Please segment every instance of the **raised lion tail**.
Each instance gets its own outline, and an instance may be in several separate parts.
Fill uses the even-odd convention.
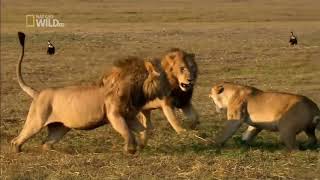
[[[24,81],[22,77],[21,68],[22,61],[24,56],[24,52],[25,38],[25,34],[22,32],[18,32],[18,36],[20,44],[22,48],[21,54],[19,59],[17,68],[16,69],[16,73],[18,80],[18,82],[23,91],[24,91],[30,96],[33,98],[37,96],[38,94],[38,92],[31,87],[27,85]]]

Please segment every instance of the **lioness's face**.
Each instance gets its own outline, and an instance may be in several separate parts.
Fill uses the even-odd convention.
[[[228,104],[228,96],[226,95],[224,87],[221,85],[215,85],[217,86],[213,86],[212,90],[211,88],[211,94],[210,92],[209,97],[213,100],[216,107],[216,111],[219,112],[223,109],[226,109]]]
[[[178,82],[179,86],[182,91],[187,91],[193,88],[194,85],[197,77],[197,67],[194,60],[195,57],[194,54],[189,54],[184,52],[178,51],[179,52],[174,52],[169,55],[169,58],[171,58],[173,62],[172,71]]]

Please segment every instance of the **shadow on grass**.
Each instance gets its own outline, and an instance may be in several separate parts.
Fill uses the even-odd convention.
[[[232,139],[230,139],[228,143],[221,148],[219,148],[213,144],[208,144],[196,142],[192,142],[187,144],[178,144],[174,145],[170,144],[161,144],[157,147],[146,147],[143,151],[143,153],[152,154],[186,154],[190,153],[203,154],[212,154],[217,155],[222,153],[225,151],[234,151],[238,153],[244,153],[249,151],[256,150],[264,151],[272,153],[278,151],[287,151],[286,146],[278,142],[274,142],[259,140],[254,141],[253,143],[249,145],[242,141],[240,137],[235,137]],[[312,146],[301,143],[299,146],[299,150],[302,151],[309,150],[314,151],[318,151],[320,148],[320,144],[314,145]]]

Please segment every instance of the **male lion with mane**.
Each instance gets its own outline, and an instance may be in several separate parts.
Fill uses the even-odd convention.
[[[224,144],[236,131],[244,122],[250,125],[242,137],[245,142],[250,143],[258,133],[265,129],[271,131],[279,131],[281,140],[285,143],[286,147],[290,150],[298,148],[296,141],[296,134],[304,131],[308,137],[308,145],[314,145],[318,142],[315,133],[315,129],[320,120],[320,111],[317,105],[311,100],[305,96],[279,92],[263,91],[253,87],[240,85],[231,83],[223,82],[213,86],[210,96],[213,100],[218,111],[221,109],[227,109],[227,119],[226,126],[220,135],[216,138],[216,142],[219,146]]]
[[[18,136],[12,140],[13,150],[17,152],[21,151],[21,146],[29,139],[44,127],[48,126],[48,135],[43,145],[43,149],[49,149],[53,144],[57,142],[71,129],[90,130],[105,124],[109,122],[116,131],[121,134],[125,141],[125,151],[134,154],[136,151],[136,142],[132,131],[141,131],[146,128],[136,119],[137,114],[148,101],[165,96],[169,93],[170,88],[164,72],[161,70],[160,66],[150,61],[133,58],[124,59],[116,62],[111,72],[105,78],[109,81],[103,85],[96,84],[92,85],[70,86],[58,88],[47,88],[41,91],[37,91],[25,84],[21,74],[21,65],[24,54],[24,50],[25,34],[20,32],[18,34],[22,50],[17,69],[17,76],[20,87],[29,95],[33,98],[26,121],[22,130]]]
[[[178,48],[174,48],[169,50],[159,62],[167,77],[169,81],[170,89],[170,93],[162,98],[156,98],[152,100],[150,99],[142,108],[142,110],[138,117],[147,129],[141,133],[141,140],[140,145],[143,149],[147,142],[147,135],[149,130],[151,126],[150,115],[152,110],[161,108],[165,116],[171,125],[177,133],[180,133],[186,131],[181,125],[180,121],[177,120],[174,110],[176,108],[180,109],[191,121],[191,128],[194,128],[198,123],[198,115],[193,106],[191,102],[193,91],[194,86],[196,81],[198,72],[198,68],[195,59],[195,55],[191,53],[188,53]],[[105,84],[109,82],[105,75],[101,78],[101,82]]]

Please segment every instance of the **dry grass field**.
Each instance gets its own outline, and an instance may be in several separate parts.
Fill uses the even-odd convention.
[[[122,152],[123,140],[109,125],[90,131],[71,131],[55,147],[55,151],[42,151],[40,147],[46,133],[46,129],[24,145],[22,153],[17,154],[11,153],[9,143],[20,131],[24,123],[31,100],[19,87],[15,73],[15,68],[20,52],[16,31],[24,31],[27,35],[25,60],[22,66],[23,76],[28,84],[37,89],[48,87],[71,85],[96,81],[102,72],[116,59],[132,55],[147,57],[161,56],[163,52],[172,47],[178,47],[195,53],[200,70],[193,101],[200,115],[200,124],[197,131],[213,138],[222,128],[226,114],[216,114],[213,103],[208,98],[210,87],[216,82],[222,80],[230,81],[258,87],[265,90],[269,89],[302,94],[308,96],[320,105],[320,1],[310,0],[203,0],[199,1],[185,0],[94,0],[90,1],[80,0],[63,1],[1,0],[1,132],[0,179],[147,179],[320,179],[320,148],[288,153],[280,142],[277,133],[262,132],[256,139],[252,146],[246,147],[240,143],[241,133],[245,129],[245,125],[228,142],[221,152],[217,152],[214,146],[205,144],[198,139],[182,135],[177,135],[159,111],[154,111],[152,120],[155,128],[147,148],[135,155],[127,155]],[[27,14],[44,14],[53,15],[65,24],[64,28],[26,28],[25,19]],[[287,46],[291,30],[298,34],[299,44],[296,48]],[[48,38],[52,41],[57,51],[54,56],[47,56],[46,51]],[[297,140],[302,143],[307,139],[302,133]],[[188,123],[180,113],[178,118]],[[320,138],[319,130],[316,137]]]

